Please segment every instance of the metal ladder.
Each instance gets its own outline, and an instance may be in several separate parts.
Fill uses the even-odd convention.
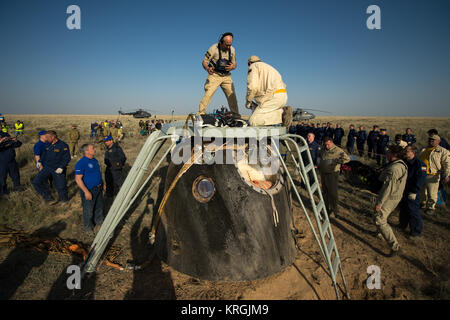
[[[297,189],[289,172],[286,164],[281,155],[275,142],[272,137],[272,145],[276,151],[279,158],[289,179],[297,199],[301,205],[305,215],[327,265],[337,298],[340,299],[336,277],[339,270],[344,286],[346,298],[350,299],[344,275],[340,258],[330,223],[327,211],[313,163],[306,140],[302,137],[294,134],[286,134],[278,137],[285,145],[294,162],[297,173],[301,176],[309,196],[315,219],[316,224],[314,226],[302,201]],[[302,153],[306,153],[309,165],[305,166],[303,162]],[[299,147],[297,143],[293,138],[300,139],[303,145]],[[313,181],[310,185],[309,176],[312,171]],[[293,144],[295,148],[295,152],[292,152],[289,143]],[[295,153],[297,154],[299,161],[297,162],[294,156]],[[317,204],[314,195],[320,200]]]
[[[165,135],[163,131],[155,131],[147,139],[136,159],[112,205],[102,225],[91,246],[82,270],[82,277],[87,273],[94,272],[100,259],[113,236],[115,229],[118,225],[123,217],[133,204],[148,182],[164,160],[171,149],[175,145],[175,141],[166,149],[163,155],[146,179],[143,181],[146,172],[148,172],[148,167],[165,141],[171,138],[178,138],[174,135]]]

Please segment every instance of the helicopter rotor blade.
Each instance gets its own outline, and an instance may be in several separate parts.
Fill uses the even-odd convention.
[[[326,113],[332,114],[332,112],[324,111],[325,110],[313,109],[309,108],[307,109],[303,108],[302,110],[306,110],[315,111]]]

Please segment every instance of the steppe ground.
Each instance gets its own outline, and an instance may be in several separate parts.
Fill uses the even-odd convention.
[[[123,266],[129,259],[139,264],[150,261],[144,269],[122,271],[100,264],[96,272],[90,276],[81,290],[69,291],[66,287],[66,266],[82,262],[78,257],[22,248],[0,247],[0,298],[5,299],[336,299],[326,268],[299,204],[294,200],[294,213],[296,225],[304,235],[300,239],[295,263],[279,273],[261,280],[242,282],[213,282],[196,279],[176,271],[154,256],[147,237],[153,213],[158,209],[152,206],[157,202],[159,184],[164,181],[165,162],[153,179],[136,208],[126,216],[119,228],[112,245],[122,248],[117,260]],[[343,269],[352,299],[450,299],[450,214],[449,205],[437,209],[438,215],[434,217],[424,216],[424,231],[422,240],[413,244],[400,230],[394,229],[402,249],[400,256],[389,258],[385,255],[390,251],[386,244],[374,235],[375,229],[372,218],[374,195],[349,184],[341,175],[340,196],[341,217],[331,221],[338,248],[343,264]],[[47,206],[33,190],[30,182],[36,173],[33,162],[32,148],[37,139],[37,132],[43,129],[56,130],[62,140],[66,140],[66,133],[72,123],[77,124],[81,132],[81,144],[89,141],[89,127],[92,120],[118,119],[116,115],[6,115],[6,119],[11,124],[19,118],[25,123],[25,136],[21,138],[23,145],[17,151],[22,183],[26,188],[23,192],[14,192],[0,200],[0,227],[21,230],[44,237],[54,235],[89,245],[94,238],[83,233],[80,195],[74,181],[74,167],[76,159],[71,161],[67,172],[70,202],[65,205]],[[368,131],[375,124],[386,127],[391,138],[397,133],[404,133],[406,127],[411,127],[418,140],[417,146],[426,145],[426,130],[436,128],[444,138],[449,138],[450,118],[318,117],[312,122],[326,122],[341,123],[347,134],[349,124],[364,125]],[[138,134],[138,119],[128,116],[120,116],[125,128],[125,137],[121,145],[128,158],[128,165],[132,165],[146,138]],[[381,289],[369,290],[366,285],[367,268],[372,265],[380,266],[381,273]],[[104,172],[103,149],[99,146],[97,156]],[[398,211],[390,216],[391,225],[398,223]],[[362,159],[365,163],[376,165],[372,160]],[[176,116],[175,119],[185,120],[185,116]],[[156,118],[172,119],[169,115]],[[301,191],[305,203],[309,202]]]

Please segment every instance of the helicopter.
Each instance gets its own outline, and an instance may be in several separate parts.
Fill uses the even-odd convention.
[[[293,112],[293,121],[297,121],[314,119],[316,116],[316,115],[310,112],[304,110],[317,111],[325,113],[330,113],[331,115],[331,112],[324,111],[322,110],[312,109],[296,108]]]
[[[119,115],[131,115],[135,118],[149,118],[153,115],[151,113],[143,109],[137,109],[136,111],[128,112],[123,112],[121,109],[118,111]]]

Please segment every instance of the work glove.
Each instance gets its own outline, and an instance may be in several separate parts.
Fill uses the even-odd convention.
[[[411,193],[409,194],[408,195],[408,199],[413,201],[416,200],[416,194],[415,193]]]
[[[58,168],[54,171],[58,174],[60,174],[64,171],[63,170],[62,168]]]

